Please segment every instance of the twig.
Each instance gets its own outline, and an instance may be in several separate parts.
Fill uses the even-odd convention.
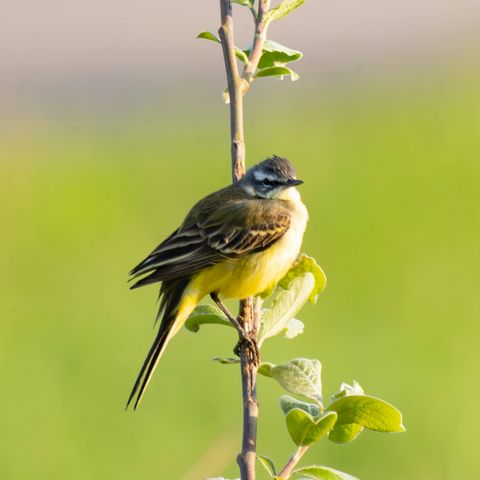
[[[309,448],[308,446],[299,446],[292,455],[285,466],[281,471],[278,476],[283,479],[286,480],[288,479],[296,465]]]
[[[258,11],[255,23],[255,33],[251,51],[250,50],[249,60],[244,70],[242,77],[247,83],[243,85],[244,91],[248,90],[249,84],[253,81],[253,77],[263,52],[263,48],[266,37],[268,26],[268,22],[265,22],[265,13],[268,12],[270,5],[270,0],[259,0]]]
[[[234,182],[239,180],[245,173],[245,150],[243,120],[243,92],[247,90],[244,86],[249,84],[239,74],[235,51],[233,28],[232,5],[230,0],[220,0],[221,24],[219,31],[224,58],[230,101],[230,125],[232,168],[232,178]],[[258,360],[247,344],[243,344],[240,350],[241,373],[243,400],[243,429],[242,450],[237,459],[239,466],[242,480],[255,480],[256,443],[258,408],[258,403],[256,397],[256,381],[258,365]],[[258,316],[255,316],[253,298],[249,298],[240,302],[239,319],[245,331],[251,332],[255,340],[258,327]],[[256,339],[253,346],[257,349]]]
[[[246,344],[241,349],[240,354],[243,403],[243,428],[242,449],[241,453],[237,456],[237,463],[239,464],[241,477],[242,480],[256,480],[255,464],[256,460],[256,443],[258,411],[258,404],[256,390],[256,385],[258,365],[258,360],[255,355]],[[256,340],[257,332],[255,328],[256,322],[253,307],[253,299],[250,297],[240,303],[240,315],[243,319],[244,328],[249,328]]]
[[[232,178],[234,182],[239,180],[245,174],[245,151],[243,121],[243,96],[241,87],[242,81],[238,71],[238,67],[235,55],[233,29],[232,5],[230,0],[220,0],[221,14],[221,26],[219,30],[219,34],[222,44],[230,101],[230,122],[231,144],[232,170]]]

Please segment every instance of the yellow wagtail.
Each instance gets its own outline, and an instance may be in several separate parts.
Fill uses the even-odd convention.
[[[138,406],[159,360],[167,344],[183,325],[192,311],[204,296],[209,294],[242,334],[241,327],[221,302],[220,298],[242,299],[259,294],[273,287],[284,276],[295,260],[299,252],[308,217],[308,213],[295,186],[304,182],[297,179],[293,165],[285,158],[273,156],[250,168],[241,180],[203,198],[190,210],[181,226],[151,252],[149,256],[131,271],[132,278],[141,277],[131,288],[135,288],[157,282],[162,282],[160,293],[161,300],[159,314],[162,318],[158,333],[143,364],[127,403],[127,408],[136,394],[134,409]]]

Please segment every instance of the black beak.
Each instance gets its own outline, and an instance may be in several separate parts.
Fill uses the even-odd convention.
[[[301,180],[297,179],[289,179],[288,184],[289,187],[293,186],[297,186],[302,184],[305,183]]]

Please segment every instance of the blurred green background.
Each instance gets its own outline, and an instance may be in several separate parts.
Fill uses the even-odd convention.
[[[133,382],[154,335],[156,286],[129,292],[126,272],[177,226],[190,206],[200,197],[230,181],[227,110],[220,100],[224,73],[217,68],[215,82],[196,84],[193,92],[187,81],[164,87],[171,97],[167,102],[160,92],[150,103],[116,112],[57,111],[49,114],[32,109],[2,120],[0,138],[0,374],[2,390],[0,417],[0,479],[167,479],[196,480],[218,475],[237,478],[235,459],[241,436],[241,394],[238,368],[211,363],[212,356],[229,356],[236,340],[232,330],[211,326],[193,334],[183,330],[171,344],[137,413],[125,413],[124,406]],[[255,83],[246,100],[247,154],[249,165],[274,152],[292,159],[305,183],[300,189],[311,216],[303,250],[317,259],[327,273],[328,287],[315,306],[307,305],[298,317],[306,324],[305,334],[291,341],[278,337],[266,343],[263,359],[278,363],[300,355],[322,360],[325,396],[334,393],[342,381],[358,380],[367,392],[392,402],[403,411],[407,432],[398,436],[364,432],[356,442],[343,446],[322,442],[310,450],[305,462],[324,464],[370,480],[478,478],[480,472],[477,459],[478,348],[480,304],[478,294],[480,227],[480,67],[477,54],[465,54],[446,64],[409,71],[380,70],[368,75],[356,71],[346,79],[322,82],[322,76],[313,72],[295,84],[270,80]],[[282,390],[269,379],[259,378],[259,451],[283,465],[293,447],[277,402]]]

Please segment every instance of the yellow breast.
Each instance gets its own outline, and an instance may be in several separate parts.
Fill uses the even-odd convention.
[[[274,286],[285,274],[295,260],[300,250],[301,245],[308,218],[308,213],[300,198],[298,191],[292,187],[285,191],[283,199],[290,201],[294,208],[290,227],[283,237],[272,246],[264,251],[236,259],[230,259],[202,271],[192,280],[191,288],[197,293],[199,298],[213,291],[218,291],[221,297],[226,298],[241,299],[258,294]]]

